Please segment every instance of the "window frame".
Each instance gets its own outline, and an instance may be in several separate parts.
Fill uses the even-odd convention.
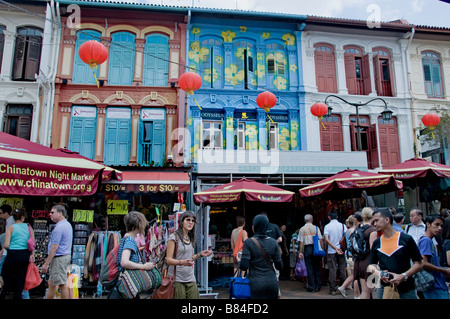
[[[169,63],[168,58],[170,53],[169,36],[161,33],[150,33],[145,36],[144,53],[142,79],[142,84],[145,86],[154,86],[163,87],[168,85],[169,79]],[[156,69],[162,69],[164,68],[163,72],[164,72],[160,78],[157,76],[153,76],[151,79],[145,76],[151,73],[149,70]],[[156,52],[157,56],[151,56],[149,52],[151,45],[155,45]],[[153,43],[148,41],[153,38],[154,39],[161,38],[167,43]],[[163,66],[158,64],[158,60],[162,60]],[[161,52],[164,58],[158,56]]]
[[[36,81],[35,74],[39,74],[40,61],[42,52],[43,31],[41,28],[33,26],[23,26],[17,28],[17,33],[13,55],[13,66],[11,79],[14,81]]]
[[[223,122],[221,121],[203,121],[202,119],[201,136],[201,149],[223,149]],[[208,145],[209,146],[205,146],[205,131],[209,131],[209,136],[215,136],[215,132],[219,132],[219,136],[220,146],[216,146],[215,144],[216,142],[216,138],[208,140],[210,141]],[[212,124],[212,126],[207,129],[205,129],[205,124]],[[216,124],[220,126],[217,130],[214,126]],[[211,141],[214,141],[214,145],[212,147],[211,145]]]
[[[426,94],[428,98],[437,98],[439,99],[444,98],[444,90],[442,66],[441,55],[438,53],[430,50],[426,50],[421,52],[422,56],[422,68],[425,94]],[[434,70],[438,70],[439,82],[434,82],[433,70],[433,61],[437,64],[434,69]],[[429,72],[430,80],[427,82],[426,77],[425,68],[426,64],[429,68]],[[429,60],[429,63],[425,64],[423,60]],[[437,88],[440,92],[440,94],[436,90]],[[425,56],[430,55],[432,56]]]

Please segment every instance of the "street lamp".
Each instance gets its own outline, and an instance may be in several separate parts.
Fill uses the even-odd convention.
[[[390,110],[387,106],[387,104],[385,100],[381,98],[375,98],[368,101],[364,103],[352,103],[336,95],[328,95],[325,99],[324,103],[327,104],[329,111],[327,115],[331,115],[331,111],[332,109],[327,103],[328,99],[331,98],[336,98],[346,103],[355,107],[356,109],[356,116],[357,126],[356,124],[357,132],[357,145],[358,151],[362,151],[361,140],[360,124],[359,113],[359,107],[362,106],[366,105],[374,101],[379,100],[383,102],[385,106],[385,108],[381,113],[382,117],[384,121],[389,121],[392,117],[393,111]]]

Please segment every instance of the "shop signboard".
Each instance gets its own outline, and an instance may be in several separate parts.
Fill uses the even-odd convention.
[[[126,215],[128,212],[128,200],[108,200],[107,203],[107,214],[110,215]]]
[[[73,216],[72,221],[75,222],[83,222],[92,223],[93,221],[94,211],[92,210],[86,210],[74,209],[73,212]]]

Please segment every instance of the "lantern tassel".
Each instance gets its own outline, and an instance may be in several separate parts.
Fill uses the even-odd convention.
[[[97,87],[99,88],[99,82],[96,76],[95,71],[98,67],[96,63],[91,63],[90,65],[91,69],[93,72],[94,77],[96,82]]]
[[[193,99],[197,105],[200,110],[202,110],[202,109],[194,97],[193,98]]]
[[[432,133],[431,131],[431,133],[434,141],[435,137],[433,131]]]
[[[326,128],[323,122],[321,120],[320,123],[321,123],[324,130],[326,130]]]
[[[269,115],[268,113],[267,116],[269,118],[272,123],[274,123],[274,122],[270,116]]]

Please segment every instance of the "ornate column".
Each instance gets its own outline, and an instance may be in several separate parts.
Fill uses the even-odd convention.
[[[137,84],[142,85],[143,79],[143,77],[144,55],[143,55],[145,43],[145,39],[140,39],[136,38],[135,41],[136,52],[135,53],[135,61],[134,74],[133,85]]]
[[[225,113],[225,119],[226,131],[225,129],[226,134],[225,139],[226,137],[226,150],[233,150],[234,148],[234,125],[233,127],[234,121],[234,108],[229,107],[225,107],[224,109]]]
[[[137,155],[137,151],[139,146],[138,143],[139,138],[138,137],[139,124],[141,105],[131,105],[132,114],[131,135],[130,156],[130,164],[135,164],[138,162]]]
[[[52,132],[60,132],[59,139],[59,143],[58,148],[68,148],[68,144],[70,127],[71,112],[72,108],[72,103],[70,102],[61,102],[60,105],[59,109],[60,117],[60,121],[56,121],[57,127],[52,127]]]
[[[103,162],[104,154],[103,155],[104,149],[104,134],[105,130],[106,112],[107,104],[97,104],[97,121],[96,142],[94,161]]]

